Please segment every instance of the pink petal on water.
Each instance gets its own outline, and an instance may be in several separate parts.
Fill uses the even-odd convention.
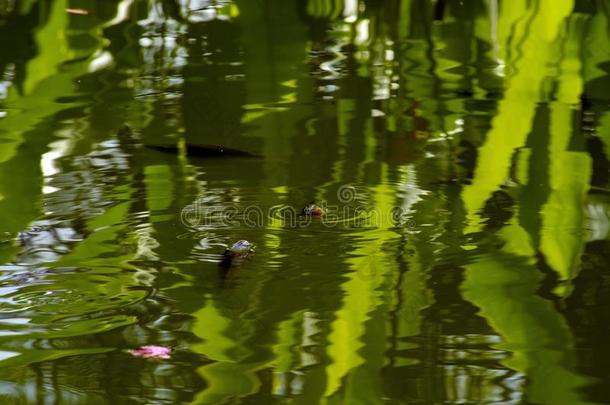
[[[148,358],[159,359],[169,359],[171,352],[171,348],[161,346],[151,345],[147,345],[135,349],[129,350],[129,353],[136,357]]]

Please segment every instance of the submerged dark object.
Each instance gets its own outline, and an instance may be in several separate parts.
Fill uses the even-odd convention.
[[[238,157],[259,158],[262,156],[245,151],[226,147],[219,145],[186,144],[186,155],[194,157]],[[171,144],[161,145],[144,145],[148,148],[167,153],[178,154],[180,150],[179,146]]]
[[[239,240],[224,252],[220,263],[221,267],[228,268],[238,265],[242,264],[254,251],[254,245],[246,240]]]
[[[306,216],[319,217],[323,216],[325,213],[324,209],[319,206],[313,202],[303,208],[302,213]]]
[[[437,0],[434,11],[434,20],[437,21],[443,21],[444,17],[446,4],[446,0]]]

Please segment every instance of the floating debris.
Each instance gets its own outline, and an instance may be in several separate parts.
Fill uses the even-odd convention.
[[[75,8],[67,8],[66,11],[68,14],[82,16],[86,16],[90,14],[90,11],[85,9]]]

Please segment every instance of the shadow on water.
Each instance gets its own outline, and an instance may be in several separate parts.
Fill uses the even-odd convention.
[[[65,0],[0,1],[0,402],[10,404],[40,403],[72,404],[373,403],[608,403],[608,259],[610,223],[610,73],[609,8],[604,0],[505,2],[497,1],[349,0],[263,1],[93,0],[77,3]],[[242,238],[256,244],[256,254],[238,266],[220,269],[223,251]],[[147,344],[172,348],[170,360],[136,358],[127,351]],[[314,201],[325,209],[323,218],[303,217],[301,208]]]

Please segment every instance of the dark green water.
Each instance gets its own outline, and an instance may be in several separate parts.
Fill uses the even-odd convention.
[[[524,403],[547,404],[610,403],[610,170],[610,6],[606,0],[331,0],[206,1],[202,0],[0,0],[0,404],[351,404]],[[256,243],[256,253],[241,266],[223,272],[217,264],[225,248],[241,238]],[[257,154],[259,158],[186,156],[185,144],[216,144]],[[170,346],[171,359],[152,360],[132,356],[127,350],[144,345]],[[326,217],[312,220],[293,214],[313,200],[326,208]],[[178,144],[179,154],[166,153],[146,148],[145,144]]]

